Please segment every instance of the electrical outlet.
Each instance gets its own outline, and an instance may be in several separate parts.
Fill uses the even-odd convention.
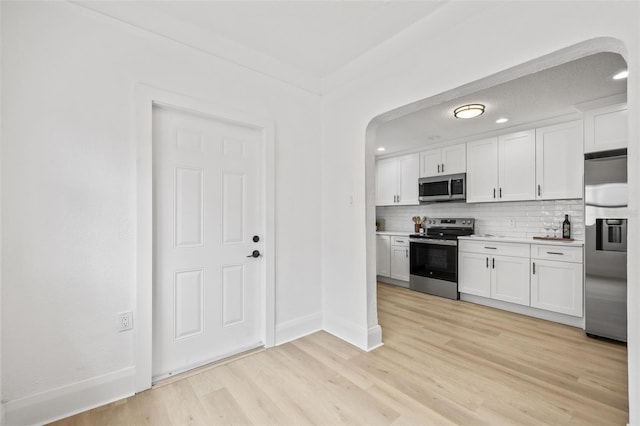
[[[119,322],[118,323],[118,329],[120,332],[133,329],[133,313],[131,312],[123,312],[125,313],[120,313],[118,317]]]

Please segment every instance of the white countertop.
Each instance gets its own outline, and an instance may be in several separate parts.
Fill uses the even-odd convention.
[[[553,240],[543,240],[533,239],[533,237],[517,237],[495,236],[473,235],[471,236],[464,236],[458,237],[459,240],[478,241],[487,241],[502,242],[521,243],[550,245],[570,246],[581,247],[584,245],[584,241],[580,240],[567,241]]]
[[[397,236],[401,236],[408,237],[413,232],[403,231],[376,231],[376,235],[382,235]]]

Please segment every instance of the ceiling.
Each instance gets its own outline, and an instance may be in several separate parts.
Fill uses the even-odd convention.
[[[355,60],[434,12],[448,0],[407,1],[403,0],[325,1],[306,0],[284,1],[263,0],[259,1],[174,0],[164,1],[83,1],[73,3],[128,24],[316,93],[327,92],[322,82]],[[539,72],[462,97],[404,115],[396,111],[393,118],[381,123],[376,134],[376,144],[387,148],[381,155],[416,150],[428,146],[501,132],[554,117],[578,113],[577,106],[586,102],[626,92],[626,80],[614,81],[610,77],[627,66],[622,57],[611,53],[600,53]],[[467,120],[455,119],[452,114],[453,108],[468,103],[481,103],[487,106],[485,113],[479,117]],[[500,117],[510,118],[507,123],[499,125],[494,121]]]
[[[363,1],[237,1],[202,1],[174,0],[170,1],[75,1],[76,4],[237,63],[264,72],[275,74],[276,78],[287,79],[293,73],[299,73],[309,80],[326,78],[347,64],[433,12],[442,4],[443,0],[415,1],[387,0]]]
[[[517,127],[561,116],[574,114],[578,118],[581,105],[602,98],[626,93],[626,79],[612,80],[613,76],[626,68],[626,63],[620,55],[612,53],[598,53],[532,74],[465,96],[411,113],[380,124],[376,133],[376,144],[387,149],[379,155],[415,150],[430,145],[435,145],[450,141],[491,136],[497,132],[506,132]],[[453,116],[453,110],[457,107],[469,103],[480,103],[486,106],[485,114],[471,119],[458,119]],[[496,119],[505,117],[510,120],[503,124],[495,124]]]

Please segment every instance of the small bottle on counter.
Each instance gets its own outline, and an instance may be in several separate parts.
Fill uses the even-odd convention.
[[[571,224],[568,217],[568,214],[565,214],[565,220],[563,221],[562,228],[562,235],[563,239],[570,239],[571,237]]]

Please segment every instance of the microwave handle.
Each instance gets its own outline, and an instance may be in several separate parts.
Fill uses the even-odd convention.
[[[448,190],[449,194],[448,194],[450,198],[451,198],[453,194],[452,187],[452,178],[449,178]]]

